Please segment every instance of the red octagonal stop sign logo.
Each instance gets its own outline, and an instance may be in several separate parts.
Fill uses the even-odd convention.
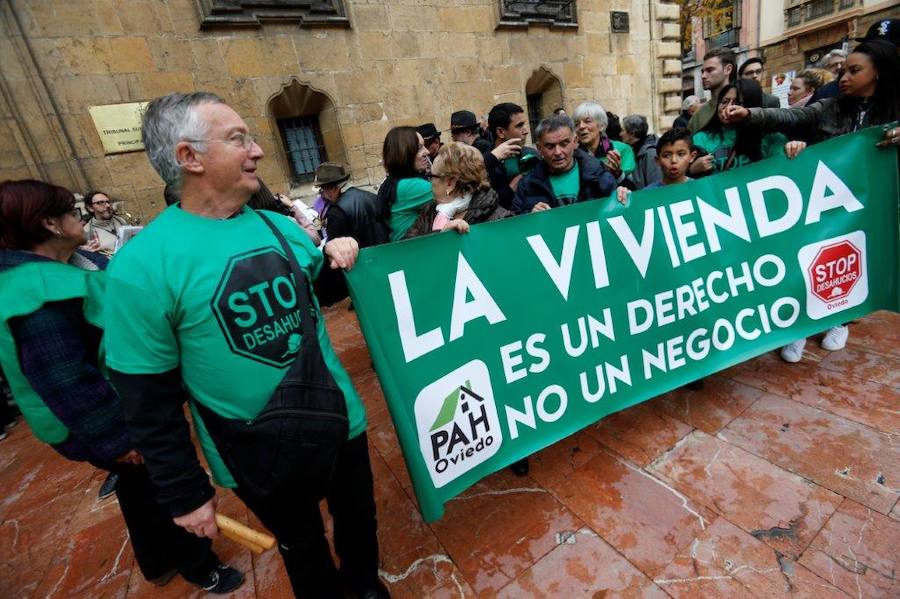
[[[830,303],[845,297],[849,295],[853,287],[861,276],[861,253],[859,249],[847,240],[821,248],[810,265],[808,272],[810,277],[812,293],[824,302]]]

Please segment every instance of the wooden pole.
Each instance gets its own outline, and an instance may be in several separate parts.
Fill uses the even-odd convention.
[[[258,554],[273,547],[276,540],[272,537],[248,527],[220,513],[216,513],[216,523],[222,533],[228,538],[244,546]]]

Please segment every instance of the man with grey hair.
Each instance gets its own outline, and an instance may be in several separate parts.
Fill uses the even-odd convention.
[[[375,511],[364,406],[331,346],[310,282],[322,268],[352,268],[359,248],[352,238],[329,239],[321,253],[291,220],[273,212],[251,210],[246,204],[260,186],[256,164],[264,155],[239,115],[214,94],[170,94],[151,101],[144,116],[142,138],[151,163],[178,198],[118,254],[108,278],[106,348],[111,380],[122,396],[130,433],[174,522],[199,537],[216,537],[215,492],[197,458],[182,407],[187,393],[197,437],[217,484],[231,488],[275,535],[295,595],[321,597],[343,596],[344,587],[361,597],[388,597],[379,579]],[[341,561],[340,575],[333,564],[318,505],[324,496],[333,517],[335,549]]]
[[[520,214],[545,210],[556,207],[594,199],[608,198],[616,188],[616,179],[599,160],[578,146],[575,134],[575,127],[571,118],[565,115],[555,115],[541,121],[535,131],[536,145],[542,160],[519,182],[513,201],[513,211]]]
[[[683,99],[681,112],[675,120],[673,124],[673,128],[687,128],[689,122],[691,117],[700,107],[704,101],[703,99],[696,95],[690,95]]]
[[[662,172],[657,161],[657,153],[656,149],[658,139],[656,135],[649,133],[649,125],[645,116],[639,115],[628,115],[622,119],[622,140],[629,144],[634,152],[636,164],[636,168],[628,178],[632,184],[635,190],[639,190],[651,184],[662,180]]]
[[[828,70],[834,75],[835,79],[839,79],[843,71],[847,56],[847,52],[841,49],[837,48],[826,53],[819,63],[819,67]]]

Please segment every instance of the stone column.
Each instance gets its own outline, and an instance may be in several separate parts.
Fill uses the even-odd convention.
[[[650,0],[658,38],[653,40],[654,68],[656,87],[655,91],[660,107],[656,130],[661,131],[671,128],[675,118],[677,118],[681,106],[682,70],[680,38],[679,13],[680,8],[675,2]]]

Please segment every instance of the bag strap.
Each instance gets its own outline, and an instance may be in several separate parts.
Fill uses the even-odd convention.
[[[256,211],[259,216],[270,229],[278,241],[289,263],[292,273],[295,278],[295,286],[302,309],[310,318],[301,317],[301,327],[304,335],[311,335],[311,338],[315,338],[318,318],[312,299],[309,280],[301,268],[291,247],[278,227],[262,212]]]

